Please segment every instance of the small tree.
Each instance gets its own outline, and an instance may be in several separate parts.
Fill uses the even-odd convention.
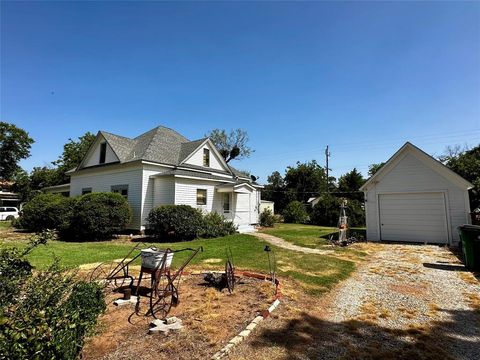
[[[269,208],[263,210],[259,217],[259,222],[262,227],[273,227],[275,222],[275,216]]]
[[[304,205],[304,204],[298,201],[291,201],[286,207],[283,213],[285,223],[306,223],[309,219],[309,217]]]
[[[213,143],[227,163],[234,159],[238,160],[249,157],[253,151],[247,144],[249,140],[247,132],[241,129],[231,130],[229,134],[224,130],[222,129],[214,129],[205,135],[213,142]]]

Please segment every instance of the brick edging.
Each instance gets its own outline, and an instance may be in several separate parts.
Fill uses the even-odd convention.
[[[267,310],[262,311],[261,315],[255,317],[246,327],[246,328],[237,335],[231,339],[229,341],[225,346],[211,357],[211,360],[218,360],[222,358],[226,355],[237,345],[247,338],[259,323],[271,315],[272,312],[277,308],[280,303],[281,294],[280,291],[280,282],[275,278],[275,299],[274,301]],[[265,280],[272,280],[272,278],[268,276],[261,274],[246,272],[242,272],[243,276],[255,278]]]

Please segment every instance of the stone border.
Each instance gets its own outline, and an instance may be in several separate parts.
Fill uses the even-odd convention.
[[[225,346],[211,357],[211,360],[218,360],[222,358],[228,354],[235,346],[239,344],[248,337],[258,324],[266,318],[270,316],[273,311],[277,308],[280,303],[281,294],[280,291],[280,283],[277,278],[275,281],[276,288],[275,295],[275,299],[268,309],[263,311],[261,315],[257,316],[248,324],[244,330],[230,340],[226,346]],[[265,275],[247,272],[242,272],[243,276],[266,280],[272,281],[272,278]]]

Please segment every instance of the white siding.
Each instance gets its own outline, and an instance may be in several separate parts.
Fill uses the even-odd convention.
[[[99,164],[100,156],[100,144],[106,141],[103,136],[99,136],[96,141],[93,148],[91,149],[84,162],[83,167],[93,166]],[[107,142],[106,149],[106,154],[105,163],[119,162],[118,158],[115,154]]]
[[[147,225],[146,219],[152,208],[156,206],[167,204],[173,204],[173,201],[167,202],[157,201],[162,192],[162,187],[160,184],[167,179],[163,178],[151,178],[151,176],[163,173],[164,172],[170,170],[170,168],[154,165],[148,165],[143,165],[142,182],[142,203],[141,224],[142,229]],[[168,190],[173,197],[174,191],[174,187]],[[156,189],[159,185],[161,189]]]
[[[140,229],[142,210],[142,169],[140,165],[135,165],[118,167],[111,165],[116,167],[113,169],[108,167],[104,167],[88,170],[87,169],[77,174],[71,175],[70,192],[70,196],[78,196],[82,194],[82,188],[91,188],[93,192],[111,192],[111,185],[128,185],[128,200],[133,212],[133,217],[129,227],[133,229]]]
[[[211,146],[208,143],[201,147],[184,163],[199,166],[203,166],[203,151],[205,148],[210,150],[210,164],[209,168],[219,170],[226,171],[230,171],[224,167],[221,161],[222,161],[215,153]]]
[[[200,209],[205,212],[209,212],[213,210],[214,202],[215,182],[189,179],[175,178],[175,205],[189,205],[195,208]],[[197,193],[197,189],[203,189],[207,190],[207,201],[206,205],[197,205],[196,197]],[[218,206],[218,198],[214,205]]]
[[[223,212],[223,193],[218,193],[214,187],[220,183],[207,181],[175,178],[175,204],[179,205],[181,204],[188,205],[200,209],[204,212],[208,212],[215,211],[234,221],[238,225],[246,225],[258,222],[258,212],[259,192],[255,191],[246,194],[232,193],[231,204],[231,210],[228,214]],[[196,200],[197,189],[207,189],[207,205],[197,205]]]
[[[366,194],[367,236],[369,240],[377,241],[380,240],[379,228],[378,199],[379,194],[392,193],[433,192],[444,192],[447,200],[447,216],[449,233],[454,244],[458,243],[459,239],[456,227],[468,221],[468,215],[466,209],[466,201],[465,192],[467,191],[460,188],[437,172],[433,170],[411,152],[408,152],[404,155],[399,157],[388,172],[379,179],[377,184],[370,186]]]

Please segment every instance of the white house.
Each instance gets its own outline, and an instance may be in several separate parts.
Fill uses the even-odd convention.
[[[172,129],[159,126],[133,139],[99,131],[94,142],[78,167],[68,172],[71,178],[70,185],[46,188],[47,192],[68,192],[71,197],[93,192],[117,192],[127,197],[133,212],[133,218],[129,228],[142,231],[147,225],[146,218],[152,208],[161,205],[173,204],[177,205],[184,204],[200,209],[205,212],[215,211],[234,221],[239,227],[239,231],[248,231],[254,228],[250,225],[258,223],[261,186],[255,183],[247,176],[227,164],[210,139],[206,138],[190,141]]]
[[[470,211],[468,191],[473,185],[415,146],[407,142],[362,186],[360,190],[364,192],[367,230],[367,239],[373,241],[395,241],[436,243],[440,244],[457,245],[459,241],[457,226],[470,222]]]

